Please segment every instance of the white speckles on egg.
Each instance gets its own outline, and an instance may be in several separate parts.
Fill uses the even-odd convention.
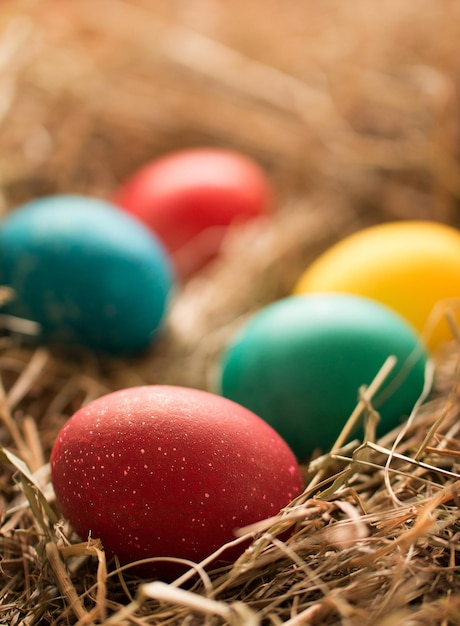
[[[123,413],[119,412],[116,420],[106,413],[111,425],[117,423],[114,437],[101,421],[96,445],[83,446],[80,434],[76,438],[81,455],[66,454],[65,473],[62,482],[69,489],[69,479],[73,481],[72,491],[82,492],[82,500],[70,495],[66,508],[78,501],[78,515],[72,521],[77,531],[86,537],[88,525],[92,525],[95,535],[101,538],[108,555],[118,554],[122,562],[150,556],[179,556],[198,561],[233,538],[233,529],[253,522],[271,513],[265,494],[280,508],[288,503],[287,493],[300,489],[299,479],[292,479],[290,471],[274,476],[273,468],[279,466],[284,454],[290,467],[295,461],[293,454],[287,453],[284,442],[277,451],[270,432],[269,444],[264,452],[257,430],[233,427],[240,418],[232,403],[204,392],[167,388],[169,396],[152,410],[152,403],[157,402],[154,388],[145,388],[146,398],[139,390],[129,404],[130,419],[123,420]],[[198,405],[185,411],[185,415],[175,408],[171,417],[168,412],[172,402],[169,398],[170,389],[172,393],[185,396],[197,397]],[[128,397],[133,390],[124,390],[100,399],[93,404],[109,402],[110,398],[124,397],[122,411],[126,412]],[[96,435],[94,424],[87,422],[81,425],[86,443],[90,429]],[[257,428],[262,421],[242,409],[242,419],[256,420]],[[199,428],[195,431],[195,424],[204,419],[209,421],[209,429]],[[262,424],[262,440],[268,426]],[[225,419],[220,418],[222,402]],[[82,480],[82,470],[87,472],[86,480]],[[58,505],[64,508],[62,494]],[[268,452],[272,461],[263,458]],[[131,402],[138,404],[135,412]],[[127,546],[127,534],[132,535]],[[68,449],[65,440],[61,447]],[[237,437],[245,438],[239,444]],[[73,463],[77,455],[79,462]]]

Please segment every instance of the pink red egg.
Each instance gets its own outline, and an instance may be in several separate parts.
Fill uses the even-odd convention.
[[[146,223],[161,240],[170,254],[179,276],[186,277],[201,268],[218,253],[227,229],[232,224],[249,220],[269,212],[272,201],[272,190],[268,177],[260,166],[252,159],[238,152],[215,148],[196,148],[171,153],[149,163],[135,173],[121,186],[114,199],[116,203]]]
[[[253,413],[232,401],[204,391],[172,386],[143,386],[115,392],[98,399],[80,409],[62,428],[53,447],[51,458],[52,477],[59,508],[83,540],[90,534],[101,539],[108,556],[117,555],[123,564],[150,557],[177,557],[200,561],[234,537],[234,530],[276,514],[302,491],[302,479],[296,459],[287,445],[271,427]],[[149,572],[166,579],[177,569],[165,561],[150,567]]]

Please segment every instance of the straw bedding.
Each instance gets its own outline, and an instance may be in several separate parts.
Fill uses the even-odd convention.
[[[367,439],[318,458],[303,468],[307,490],[276,517],[247,530],[254,540],[242,557],[227,569],[203,571],[169,585],[140,579],[106,559],[97,538],[81,543],[55,509],[47,461],[58,429],[77,408],[108,391],[138,384],[167,383],[211,389],[220,353],[241,320],[265,304],[288,294],[303,268],[333,241],[364,226],[392,219],[425,218],[458,225],[459,173],[459,65],[460,5],[452,0],[372,3],[365,2],[235,1],[201,0],[191,3],[132,0],[4,1],[0,8],[0,202],[3,213],[25,200],[52,192],[74,192],[109,198],[118,184],[139,165],[167,151],[192,145],[214,145],[235,148],[257,159],[270,175],[278,195],[274,219],[232,229],[219,259],[182,285],[174,300],[164,334],[147,355],[134,359],[107,359],[87,352],[61,353],[21,346],[11,319],[0,317],[1,426],[0,503],[0,624],[31,626],[42,624],[130,624],[337,625],[460,625],[460,586],[458,574],[460,472],[457,328],[434,360],[434,390],[403,427],[374,442],[372,401],[362,389],[361,405],[369,426]],[[294,531],[287,541],[278,537],[287,527]]]

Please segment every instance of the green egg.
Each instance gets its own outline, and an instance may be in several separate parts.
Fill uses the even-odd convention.
[[[363,297],[341,294],[316,294],[305,296],[291,296],[270,305],[256,313],[240,331],[226,350],[222,358],[219,379],[219,393],[250,409],[268,422],[287,442],[300,460],[306,460],[316,449],[326,453],[334,443],[357,404],[360,387],[371,383],[389,356],[393,355],[398,361],[375,397],[372,404],[381,416],[378,434],[386,432],[400,424],[410,414],[424,387],[427,354],[415,330],[395,311],[375,301]]]

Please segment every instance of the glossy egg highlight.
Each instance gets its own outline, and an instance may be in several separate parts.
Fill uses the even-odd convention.
[[[235,537],[233,530],[276,514],[302,491],[302,478],[294,455],[278,434],[265,422],[248,410],[224,398],[201,390],[162,385],[129,388],[106,395],[81,408],[63,427],[56,440],[51,457],[52,478],[59,508],[84,540],[90,534],[101,539],[108,556],[117,555],[123,564],[152,557],[177,557],[198,562]],[[145,571],[167,580],[178,568],[166,561],[149,565]]]
[[[380,434],[400,424],[411,411],[423,389],[427,357],[415,331],[401,316],[379,303],[362,297],[334,294],[318,294],[307,296],[292,296],[276,302],[260,310],[242,327],[223,354],[217,390],[224,396],[245,406],[266,420],[287,442],[302,462],[316,450],[327,452],[336,440],[358,401],[358,393],[361,386],[370,384],[390,355],[396,356],[397,364],[378,394],[374,398],[374,406],[381,414]]]
[[[434,329],[427,327],[428,320],[438,303],[450,299],[460,299],[460,232],[453,227],[429,221],[403,221],[378,225],[358,231],[329,248],[307,268],[295,287],[295,294],[304,294],[318,292],[341,292],[365,296],[376,300],[394,309],[402,315],[420,332],[427,331],[427,343],[430,348],[435,348],[445,342],[453,339],[452,332],[442,312]]]
[[[98,199],[74,195],[56,195],[32,201],[10,212],[0,224],[0,284],[10,286],[15,291],[15,298],[3,308],[3,312],[35,321],[40,325],[40,333],[35,339],[48,344],[78,345],[100,351],[118,354],[133,354],[146,350],[160,330],[174,285],[174,274],[163,246],[140,222],[113,205]]]
[[[271,184],[262,168],[251,158],[235,151],[216,148],[200,147],[173,152],[152,161],[133,174],[119,189],[114,199],[117,204],[144,222],[160,238],[171,256],[178,275],[184,279],[201,268],[218,253],[227,230],[230,225],[264,215],[270,211],[272,200]]]

